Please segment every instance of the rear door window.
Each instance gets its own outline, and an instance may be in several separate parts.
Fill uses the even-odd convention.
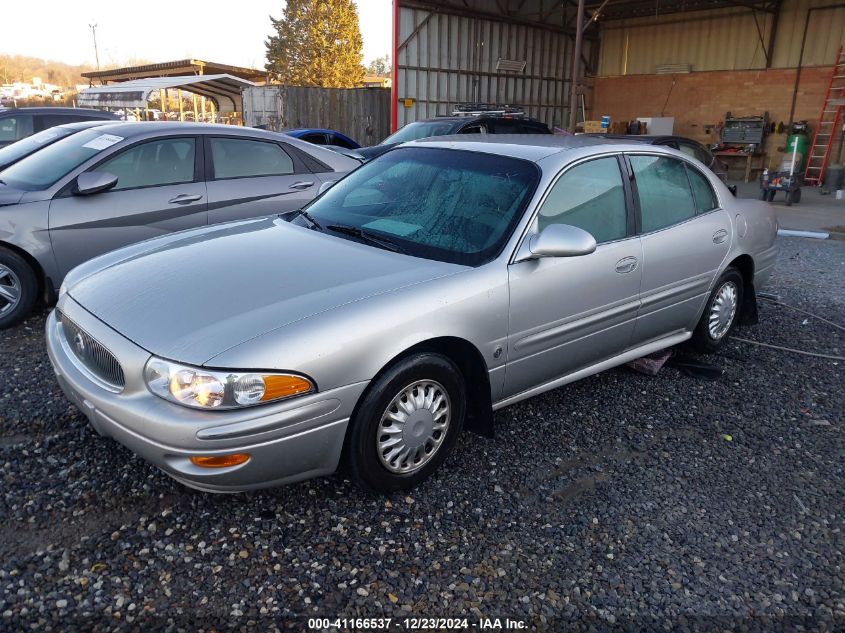
[[[529,134],[547,134],[550,132],[547,126],[543,123],[532,121],[519,121],[519,129],[520,133]]]
[[[479,124],[472,124],[474,125],[469,125],[461,129],[458,133],[461,134],[482,134],[486,133],[483,125]]]
[[[326,145],[327,143],[326,135],[321,133],[312,133],[301,136],[301,140],[314,144],[321,145]]]
[[[678,143],[678,148],[681,152],[698,160],[708,167],[712,161],[712,156],[706,149],[701,146],[689,143],[679,142]]]
[[[488,133],[495,134],[513,134],[520,133],[520,123],[511,119],[492,119],[487,122]]]
[[[222,179],[265,176],[291,175],[295,173],[293,159],[276,143],[245,139],[223,138],[210,138],[210,144],[213,163],[213,173],[214,179]]]
[[[690,165],[685,165],[696,205],[698,213],[703,213],[718,208],[718,200],[710,184],[707,180],[700,172]]]
[[[0,142],[13,142],[34,134],[34,121],[32,115],[20,114],[16,115],[0,118]]]
[[[344,138],[338,135],[334,134],[330,136],[331,144],[337,146],[349,149],[357,149]]]
[[[39,116],[40,123],[38,127],[42,130],[48,129],[55,126],[86,120],[87,118],[70,115],[48,115]]]
[[[642,155],[629,156],[635,177],[641,215],[642,232],[646,233],[662,229],[687,220],[695,216],[696,209],[684,164],[679,160],[664,156]]]

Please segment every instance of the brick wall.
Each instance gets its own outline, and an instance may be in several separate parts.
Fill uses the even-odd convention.
[[[596,119],[603,115],[610,115],[612,121],[626,121],[642,116],[669,116],[675,117],[674,133],[709,144],[718,142],[718,134],[713,130],[709,135],[704,128],[723,121],[725,113],[729,111],[736,115],[759,115],[768,110],[771,122],[787,124],[796,74],[796,69],[770,69],[766,70],[697,72],[677,75],[637,75],[596,77],[594,83],[592,117]],[[809,120],[813,133],[821,110],[832,67],[803,68],[797,94],[794,120]],[[770,167],[778,167],[782,154],[776,148],[785,146],[786,134],[769,134],[766,150]],[[674,79],[675,85],[669,93]]]

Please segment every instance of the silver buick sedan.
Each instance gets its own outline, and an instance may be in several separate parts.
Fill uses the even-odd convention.
[[[768,203],[734,198],[716,176],[695,160],[673,149],[582,137],[463,137],[429,139],[406,144],[357,169],[302,209],[278,215],[176,233],[111,252],[79,266],[68,275],[47,325],[48,352],[61,386],[98,432],[116,439],[182,483],[205,491],[229,492],[283,484],[333,472],[342,464],[357,483],[376,492],[411,488],[426,478],[446,459],[463,427],[491,436],[494,410],[686,340],[701,350],[716,350],[736,324],[756,321],[755,292],[767,282],[775,260],[776,219]]]

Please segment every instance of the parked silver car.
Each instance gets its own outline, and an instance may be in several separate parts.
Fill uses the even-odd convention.
[[[183,483],[206,491],[235,491],[286,483],[333,472],[343,460],[356,483],[380,491],[411,488],[430,475],[446,458],[463,426],[491,435],[493,410],[689,339],[705,351],[717,348],[740,319],[755,320],[755,291],[765,284],[775,262],[776,219],[768,203],[734,198],[710,170],[676,150],[578,137],[490,137],[428,139],[404,145],[360,167],[299,212],[179,233],[123,249],[85,263],[70,274],[46,326],[49,356],[62,387],[100,433],[114,438]]]
[[[81,131],[53,143],[0,172],[0,328],[7,327],[27,315],[39,296],[53,297],[67,271],[90,258],[116,248],[175,231],[299,208],[315,197],[322,183],[336,180],[360,165],[360,161],[284,135],[247,128],[187,123],[163,122],[159,123],[119,123]]]

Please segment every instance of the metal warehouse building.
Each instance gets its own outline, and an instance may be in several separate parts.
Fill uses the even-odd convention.
[[[559,128],[568,127],[573,96],[573,72],[579,73],[577,105],[582,97],[587,120],[609,115],[614,122],[654,116],[675,117],[674,132],[708,143],[714,140],[714,128],[727,112],[750,114],[768,113],[771,123],[810,120],[811,127],[818,119],[839,48],[845,43],[845,4],[811,0],[586,0],[581,21],[583,40],[578,66],[572,63],[578,35],[578,2],[573,0],[394,0],[394,29],[393,128],[421,118],[450,113],[455,103],[482,102],[524,106],[528,114]],[[784,137],[771,133],[766,148],[770,156]]]

